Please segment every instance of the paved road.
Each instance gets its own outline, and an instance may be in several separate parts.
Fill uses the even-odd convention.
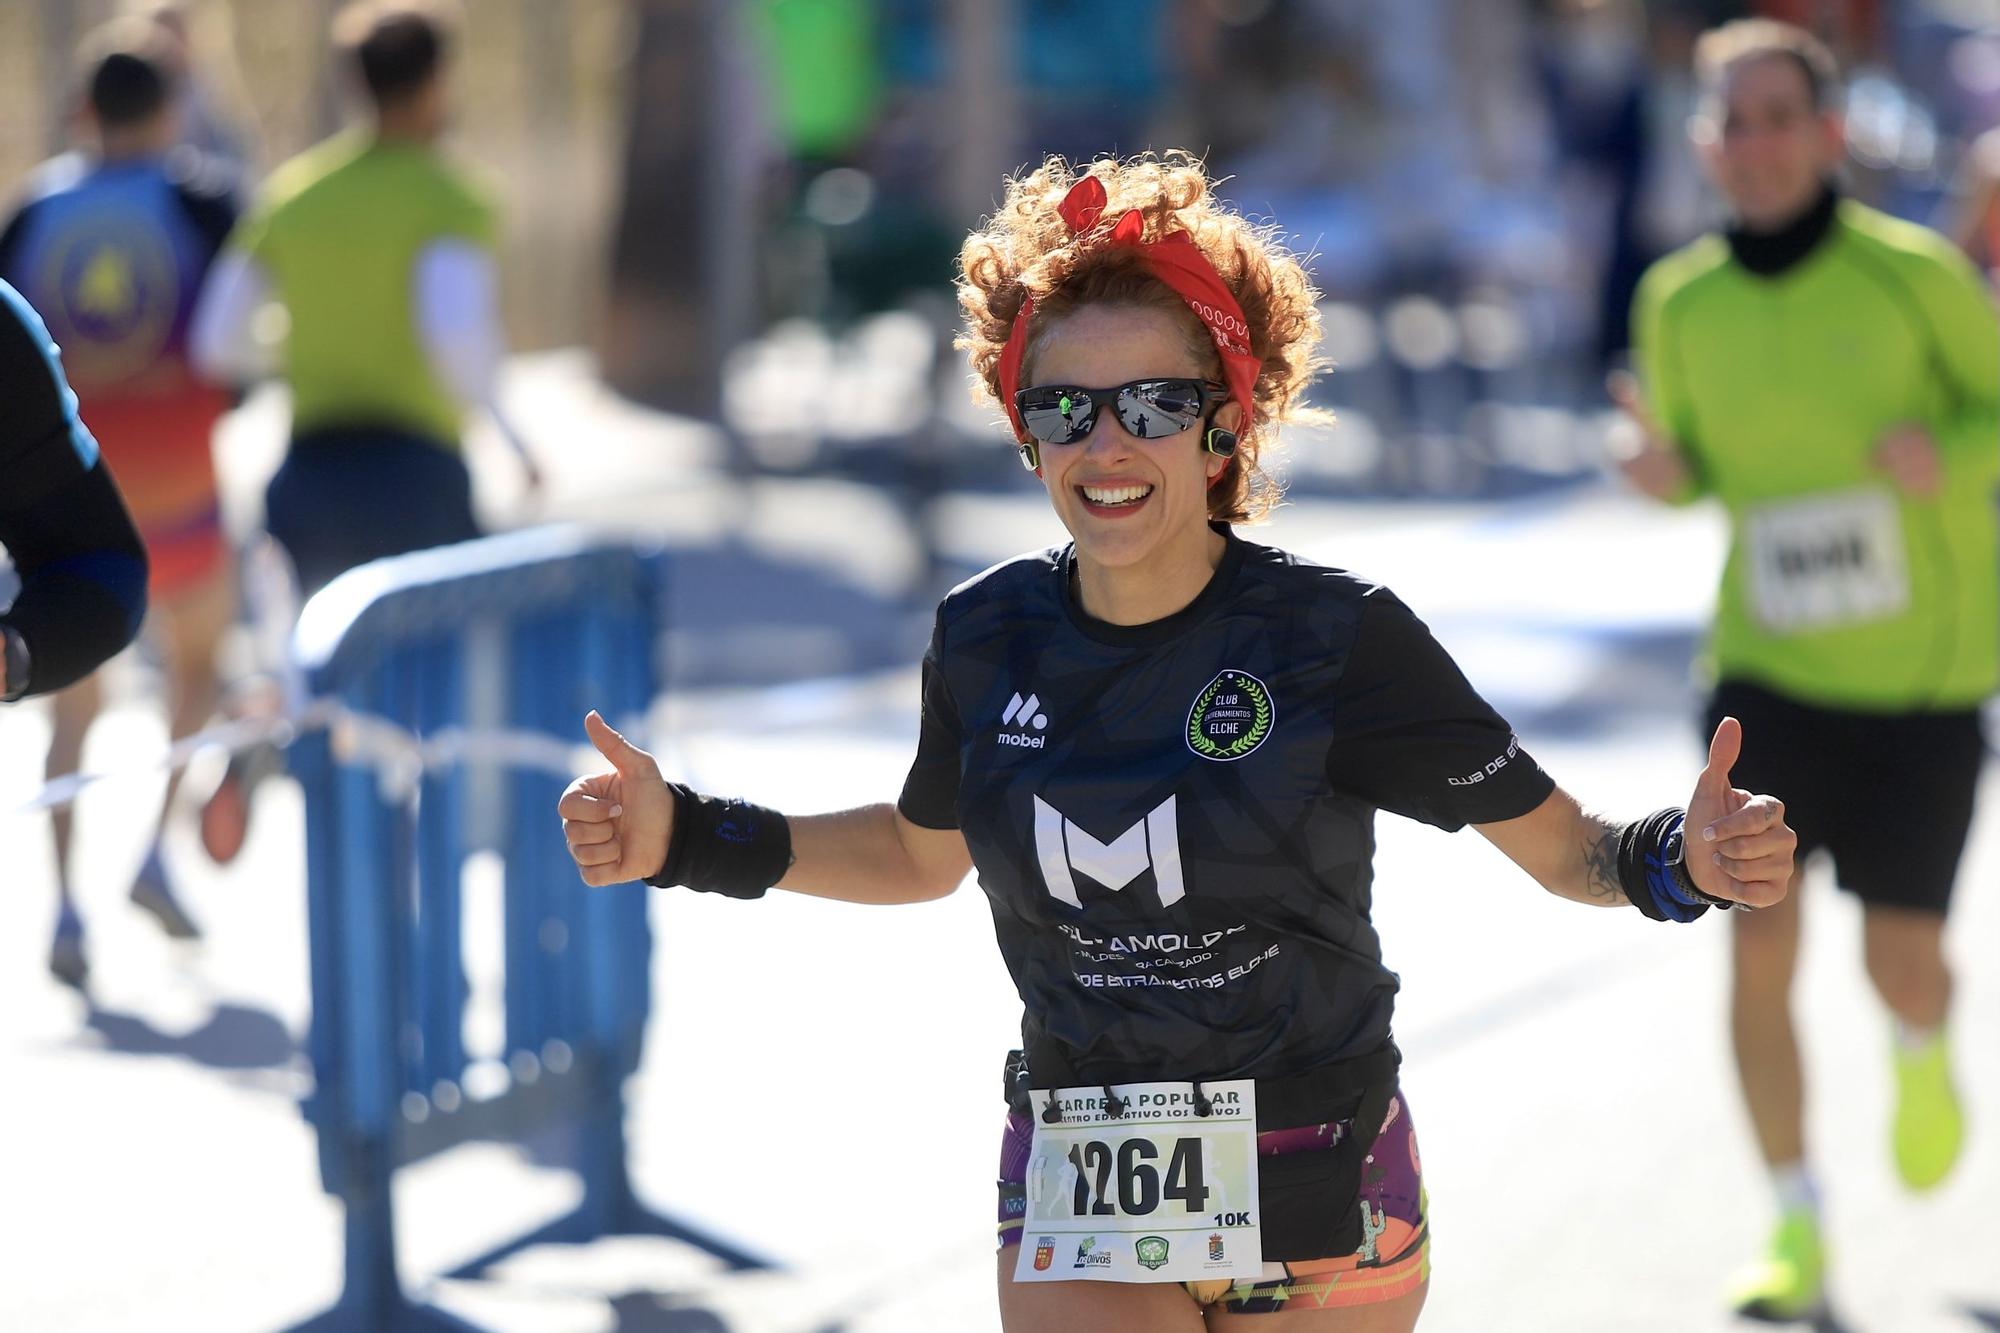
[[[813,1330],[840,1318],[866,1333],[994,1329],[989,1248],[998,1064],[1018,1017],[976,887],[932,905],[880,912],[783,896],[756,905],[655,893],[656,1005],[630,1123],[636,1179],[647,1200],[780,1259],[783,1272],[731,1276],[685,1246],[636,1240],[524,1253],[486,1281],[429,1284],[439,1301],[498,1330]],[[88,1006],[47,982],[40,961],[52,912],[46,839],[37,822],[0,813],[0,1068],[5,1070],[0,1133],[0,1330],[268,1330],[306,1317],[338,1292],[341,1231],[295,1101],[310,1079],[298,1050],[307,1015],[299,805],[287,782],[266,788],[249,849],[226,873],[205,868],[183,821],[169,843],[211,934],[199,949],[170,946],[120,901],[157,782],[140,778],[87,794],[80,879],[99,978]],[[1449,837],[1385,816],[1376,915],[1405,990],[1398,1027],[1434,1202],[1437,1266],[1426,1330],[1713,1330],[1726,1269],[1760,1240],[1768,1214],[1729,1083],[1721,1003],[1726,923],[1670,928],[1549,900],[1472,834]],[[701,468],[706,443],[689,428],[577,404],[575,381],[551,369],[516,388],[537,406],[530,429],[587,419],[592,451],[557,451],[548,512],[598,514],[688,546],[683,660],[767,661],[775,645],[863,672],[843,682],[689,690],[661,712],[680,772],[796,809],[828,808],[895,791],[914,741],[915,672],[866,670],[925,632],[923,611],[901,595],[922,564],[897,509],[868,494],[812,482],[732,488]],[[1509,507],[1300,504],[1270,538],[1383,577],[1423,612],[1559,778],[1595,805],[1627,811],[1681,798],[1700,761],[1687,725],[1686,655],[1718,558],[1714,521],[1587,492]],[[1816,1087],[1811,1136],[1823,1151],[1842,1328],[1858,1333],[1959,1333],[2000,1328],[2000,1087],[2000,787],[1988,782],[1952,938],[1962,972],[1957,1041],[1976,1120],[1968,1158],[1945,1190],[1915,1201],[1895,1189],[1886,1154],[1886,1023],[1859,978],[1855,907],[1821,881],[1810,890],[1807,964],[1797,999]],[[404,1268],[415,1283],[568,1208],[576,1189],[548,1146],[476,1145],[406,1171],[398,1185]],[[1053,534],[1034,500],[965,495],[941,511],[946,559],[968,568]],[[47,723],[33,708],[0,712],[0,812],[33,788]],[[86,762],[126,766],[160,747],[158,719],[136,700],[97,729]],[[467,952],[477,995],[498,984],[491,883],[472,874]],[[248,427],[226,456],[237,499],[254,491],[257,454]],[[502,459],[481,464],[482,491],[496,514],[513,504]],[[769,620],[724,615],[746,602],[727,567],[769,594]],[[712,542],[736,532],[726,563]]]

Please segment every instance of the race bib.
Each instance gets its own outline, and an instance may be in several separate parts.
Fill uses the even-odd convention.
[[[1873,487],[1760,507],[1748,514],[1747,528],[1751,601],[1756,618],[1768,631],[1779,632],[1825,629],[1889,618],[1905,610],[1911,597],[1898,504],[1890,493]]]
[[[1015,1277],[1017,1281],[1095,1280],[1153,1282],[1260,1277],[1262,1265],[1258,1215],[1255,1084],[1247,1079],[1201,1085],[1212,1103],[1210,1116],[1197,1116],[1191,1083],[1122,1084],[1114,1089],[1126,1104],[1122,1117],[1108,1116],[1102,1087],[1032,1091],[1034,1137],[1026,1175],[1026,1213]],[[1061,1120],[1051,1125],[1042,1117],[1052,1098],[1061,1108]]]

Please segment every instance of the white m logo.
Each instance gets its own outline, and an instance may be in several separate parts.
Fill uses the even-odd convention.
[[[1162,803],[1108,844],[1102,843],[1037,796],[1033,798],[1037,852],[1048,892],[1058,899],[1081,908],[1071,868],[1117,892],[1149,868],[1154,871],[1162,907],[1169,906],[1184,897],[1184,882],[1178,842],[1175,797],[1170,794]]]

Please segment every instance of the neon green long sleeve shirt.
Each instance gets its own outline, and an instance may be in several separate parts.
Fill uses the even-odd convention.
[[[1728,510],[1732,538],[1706,658],[1718,678],[1754,681],[1808,704],[1862,711],[1894,712],[1970,708],[1992,691],[2000,674],[2000,571],[1994,494],[2000,483],[2000,322],[1974,269],[1942,236],[1845,200],[1827,234],[1805,258],[1776,276],[1760,277],[1735,260],[1721,236],[1709,236],[1656,263],[1642,281],[1633,311],[1635,356],[1652,416],[1681,452],[1695,480],[1686,498],[1714,495]],[[1945,481],[1939,497],[1919,500],[1897,492],[1873,462],[1883,434],[1906,423],[1926,428],[1940,450]]]

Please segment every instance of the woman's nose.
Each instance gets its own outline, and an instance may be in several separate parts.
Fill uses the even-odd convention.
[[[1131,434],[1125,430],[1123,424],[1115,412],[1103,411],[1085,442],[1087,455],[1097,458],[1124,456],[1134,449],[1136,442]]]

